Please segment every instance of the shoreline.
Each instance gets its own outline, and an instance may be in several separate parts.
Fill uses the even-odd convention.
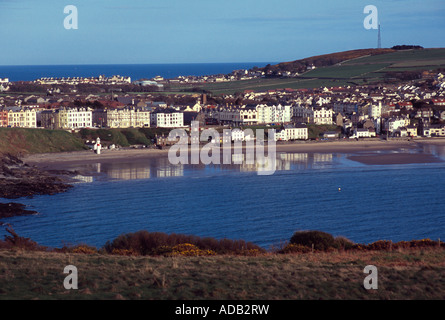
[[[405,140],[366,140],[352,141],[346,140],[286,143],[276,143],[276,153],[336,153],[353,154],[352,160],[367,164],[420,163],[442,162],[441,158],[437,158],[430,154],[422,154],[402,153],[396,156],[391,154],[384,157],[371,153],[376,151],[409,150],[413,150],[421,148],[426,145],[445,146],[445,139],[441,138],[435,138],[434,140],[419,138],[411,141]],[[23,156],[22,161],[26,164],[42,168],[55,169],[62,169],[71,166],[80,164],[129,162],[157,158],[167,158],[170,147],[163,149],[133,149],[103,150],[99,156],[91,150],[71,152],[34,154]],[[249,148],[243,144],[243,153]],[[267,151],[267,145],[264,150]],[[393,160],[397,157],[397,161]]]

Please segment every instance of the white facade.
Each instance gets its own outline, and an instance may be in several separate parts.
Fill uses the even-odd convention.
[[[280,141],[303,140],[307,140],[308,138],[308,128],[305,126],[296,126],[298,127],[290,126],[286,126],[281,130],[277,130],[275,133],[274,137],[275,141]]]
[[[92,127],[92,111],[85,108],[71,108],[69,109],[63,109],[59,110],[60,123],[59,123],[61,128],[68,129],[85,128]]]
[[[35,109],[27,108],[11,107],[13,108],[7,108],[8,112],[8,126],[14,127],[37,128],[37,114]]]
[[[268,124],[275,123],[290,123],[292,115],[292,110],[290,105],[286,105],[282,106],[281,104],[277,105],[269,105],[262,104],[255,106],[258,113],[258,123]]]
[[[293,111],[294,117],[305,123],[311,123],[319,125],[323,125],[325,124],[329,125],[333,124],[333,117],[334,113],[332,108],[305,106],[298,105],[293,107]]]
[[[398,129],[402,127],[405,127],[409,125],[409,119],[407,118],[389,118],[385,123],[385,130],[389,131],[389,132],[393,133]]]
[[[244,130],[243,130],[236,128],[231,131],[231,140],[234,141],[244,141],[245,135]]]
[[[355,128],[354,131],[353,136],[350,138],[365,138],[374,137],[376,136],[375,132],[372,132],[368,130],[370,129],[360,128]]]
[[[323,108],[320,108],[314,109],[313,119],[313,123],[319,125],[325,124],[329,125],[333,124],[333,110],[322,107]]]
[[[377,118],[381,117],[382,111],[382,106],[381,102],[377,105],[375,105],[373,104],[368,107],[368,113],[369,117],[373,118]]]
[[[256,109],[252,106],[245,106],[241,107],[226,107],[221,109],[217,112],[217,116],[220,122],[226,123],[230,123],[236,125],[252,125],[258,123],[258,114]]]
[[[173,128],[180,127],[184,127],[184,116],[182,112],[165,112],[159,111],[157,112],[151,113],[151,124],[154,126],[158,127]]]

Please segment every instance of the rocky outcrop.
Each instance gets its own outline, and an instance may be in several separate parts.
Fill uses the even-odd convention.
[[[0,157],[0,198],[13,199],[24,197],[31,197],[35,195],[52,195],[58,193],[65,192],[73,186],[68,183],[68,176],[74,173],[67,171],[57,171],[53,170],[49,171],[45,171],[25,164],[17,157],[10,155],[4,155]]]

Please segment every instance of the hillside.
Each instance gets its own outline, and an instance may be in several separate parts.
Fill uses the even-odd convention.
[[[0,299],[69,299],[190,300],[251,300],[319,300],[334,299],[381,300],[396,299],[400,300],[427,299],[441,300],[445,298],[444,259],[445,251],[441,249],[408,249],[393,251],[378,251],[317,253],[276,255],[270,254],[251,257],[226,255],[227,256],[173,257],[140,257],[95,254],[40,252],[0,250]],[[63,272],[66,265],[75,265],[79,276],[78,290],[64,290],[63,282],[66,276]],[[378,269],[378,290],[366,290],[363,285],[366,275],[363,270],[368,265],[375,265]]]
[[[245,80],[216,83],[209,83],[198,86],[203,90],[216,94],[230,94],[241,93],[246,90],[263,91],[288,88],[293,89],[305,89],[325,87],[332,87],[373,84],[401,83],[423,77],[422,71],[436,71],[445,69],[445,48],[435,48],[433,49],[415,49],[405,50],[383,49],[363,49],[322,55],[265,67],[260,69],[268,73],[268,77]],[[190,85],[181,85],[171,88],[178,91],[190,89]],[[299,72],[298,76],[278,76],[287,71],[292,73]],[[309,68],[314,65],[315,69]]]
[[[83,244],[58,248],[48,248],[40,245],[28,238],[20,237],[10,226],[6,229],[9,233],[0,244],[0,299],[154,299],[161,300],[234,299],[238,300],[333,299],[443,299],[445,295],[445,250],[441,242],[428,239],[395,242],[382,240],[367,244],[356,244],[343,237],[336,237],[320,231],[297,231],[288,242],[279,247],[266,250],[252,243],[239,240],[205,238],[191,235],[169,234],[142,230],[134,233],[122,234],[99,249]],[[62,272],[66,265],[74,265],[78,271],[78,290],[66,290],[62,284],[65,277]],[[378,270],[378,290],[365,290],[364,285],[364,268],[369,265],[376,266]]]
[[[23,128],[0,128],[0,154],[7,154],[20,155],[32,153],[46,153],[85,150],[84,142],[68,132],[61,130],[31,129]]]
[[[285,62],[270,66],[265,67],[260,69],[268,74],[272,75],[287,71],[301,73],[306,72],[308,67],[314,66],[318,68],[319,67],[331,66],[341,62],[366,56],[372,56],[396,52],[396,50],[392,49],[359,49],[357,50],[353,50],[321,55],[302,59],[289,62]]]

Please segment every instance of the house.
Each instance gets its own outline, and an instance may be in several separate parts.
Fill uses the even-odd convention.
[[[168,109],[158,109],[151,113],[150,122],[152,126],[158,127],[173,128],[184,127],[184,113],[171,108]]]
[[[303,140],[307,140],[308,138],[308,129],[306,125],[304,125],[300,124],[295,126],[291,125],[284,125],[281,129],[277,130],[276,131],[274,137],[275,141],[282,141]]]
[[[353,135],[349,138],[367,138],[371,137],[370,130],[366,128],[354,128]],[[375,131],[374,134],[375,136]]]
[[[301,105],[295,105],[293,109],[293,114],[294,120],[299,122],[306,123],[311,123],[319,125],[325,124],[329,125],[333,124],[333,118],[334,112],[332,108],[318,107],[309,106]]]
[[[410,137],[417,137],[418,135],[418,127],[414,125],[408,125],[407,127],[406,125],[407,135]]]
[[[327,131],[329,132],[325,132],[323,135],[323,138],[329,139],[338,138],[338,133],[334,131]]]
[[[429,118],[433,117],[433,109],[429,107],[422,107],[417,110],[417,112],[416,117],[421,118]]]
[[[218,121],[224,124],[229,124],[237,126],[240,125],[250,125],[258,123],[258,113],[257,109],[255,105],[247,105],[243,106],[235,106],[225,107],[215,112]]]
[[[380,101],[378,105],[374,104],[371,104],[368,108],[368,113],[369,117],[373,118],[377,118],[381,116],[382,112],[382,104]]]
[[[245,131],[238,128],[234,128],[236,129],[231,130],[231,140],[234,141],[244,141],[245,137]]]
[[[0,108],[0,127],[7,127],[8,125],[8,111],[4,108]]]
[[[390,118],[385,120],[385,129],[387,132],[394,133],[397,129],[401,127],[406,127],[404,126],[409,125],[409,119],[407,118]]]
[[[37,128],[37,114],[35,109],[31,108],[14,107],[5,108],[8,110],[8,126],[13,127]]]
[[[407,137],[408,135],[409,137],[408,132],[406,127],[400,127],[396,129],[393,134],[395,135],[393,136],[403,137]]]
[[[343,119],[344,121],[344,119],[343,115],[340,113],[338,113],[335,118],[335,121],[336,125],[342,127],[344,123]]]
[[[435,137],[441,137],[445,136],[445,125],[443,124],[437,124],[433,125],[430,125],[429,128],[430,132],[430,136]]]
[[[40,112],[40,116],[41,126],[45,128],[54,129],[72,129],[85,128],[92,127],[92,120],[93,118],[91,109],[85,108],[67,108],[63,107],[57,110],[45,110]]]
[[[260,104],[256,106],[258,118],[258,123],[268,124],[277,123],[288,123],[291,121],[292,111],[290,105],[284,105],[284,106],[280,104],[276,105],[270,104]]]

